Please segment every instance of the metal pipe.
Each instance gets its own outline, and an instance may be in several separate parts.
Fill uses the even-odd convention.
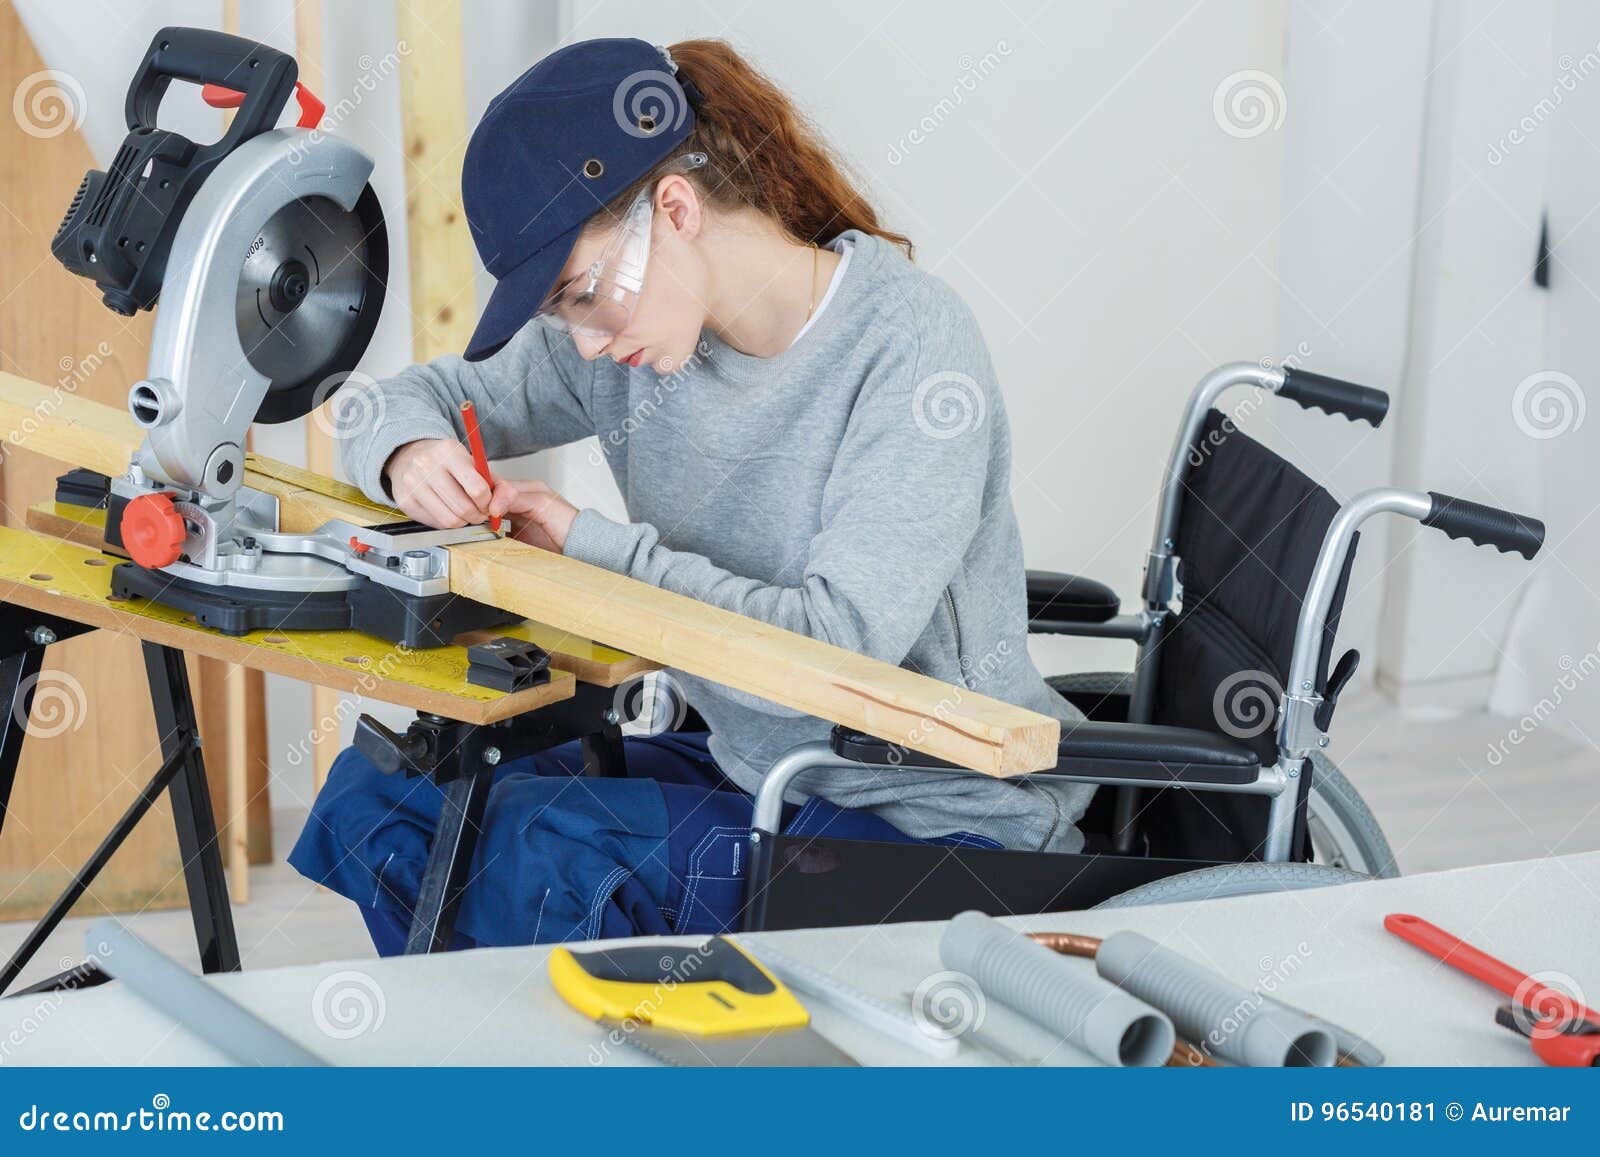
[[[1219,396],[1232,387],[1247,384],[1276,393],[1284,383],[1284,371],[1246,362],[1232,362],[1217,367],[1201,379],[1191,394],[1164,473],[1161,502],[1151,549],[1152,556],[1170,551],[1168,540],[1175,540],[1183,488],[1191,463],[1191,449],[1210,409]]]
[[[1029,773],[1026,779],[1132,787],[1176,787],[1198,792],[1268,796],[1272,799],[1263,859],[1286,860],[1294,819],[1295,795],[1287,789],[1296,779],[1282,763],[1261,768],[1256,779],[1247,783],[1197,784],[1107,774],[1077,775],[1059,770]],[[825,741],[811,741],[792,748],[776,761],[756,788],[752,829],[777,834],[781,829],[783,796],[796,779],[809,772],[825,768],[859,768],[866,765],[837,755]],[[977,774],[964,768],[899,764],[896,769],[932,774],[970,775]]]
[[[797,745],[786,752],[775,761],[764,776],[756,791],[752,823],[753,830],[776,834],[781,831],[783,798],[791,783],[802,774],[824,767],[861,767],[856,761],[848,760],[835,754],[827,742],[818,740]]]
[[[207,983],[143,941],[118,920],[107,917],[91,925],[86,934],[89,955],[137,997],[240,1065],[322,1067],[326,1062]]]
[[[1289,695],[1313,692],[1323,641],[1323,628],[1355,534],[1365,520],[1382,513],[1397,513],[1419,520],[1427,516],[1433,502],[1425,493],[1385,487],[1364,491],[1342,506],[1326,531],[1306,594],[1297,625],[1286,690]]]

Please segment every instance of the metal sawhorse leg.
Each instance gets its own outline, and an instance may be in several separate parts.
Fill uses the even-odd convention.
[[[240,960],[196,719],[182,651],[145,642],[143,654],[163,759],[163,763],[0,971],[0,995],[7,990],[165,790],[171,801],[202,969],[207,973],[239,970]],[[0,831],[3,826],[47,646],[95,628],[11,604],[0,604],[0,700],[8,709],[0,725]],[[86,964],[41,981],[23,991],[89,987],[107,979],[97,966]]]

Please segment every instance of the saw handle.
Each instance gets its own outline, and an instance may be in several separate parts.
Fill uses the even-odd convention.
[[[249,138],[274,127],[295,88],[298,70],[294,58],[264,44],[208,29],[169,27],[158,30],[137,70],[128,93],[125,112],[130,131],[155,128],[160,104],[172,79],[236,90],[242,94],[237,114],[220,140],[212,144],[199,146],[200,152],[215,151],[219,157]]]

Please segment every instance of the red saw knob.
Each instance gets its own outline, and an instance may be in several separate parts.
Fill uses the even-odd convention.
[[[124,508],[121,521],[121,538],[133,560],[141,566],[156,569],[168,566],[179,560],[186,535],[185,522],[173,506],[173,495],[163,492],[143,495],[130,500]]]

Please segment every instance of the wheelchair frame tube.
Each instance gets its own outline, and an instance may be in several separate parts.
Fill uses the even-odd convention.
[[[1303,760],[1314,747],[1322,746],[1325,738],[1313,717],[1322,699],[1315,686],[1323,647],[1323,628],[1357,531],[1366,520],[1381,513],[1397,513],[1420,521],[1427,516],[1433,505],[1430,495],[1385,486],[1364,491],[1342,506],[1326,530],[1298,620],[1279,722],[1278,737],[1280,764],[1290,759]]]
[[[1221,365],[1202,378],[1191,393],[1165,469],[1154,535],[1147,558],[1143,592],[1145,609],[1156,619],[1139,647],[1129,714],[1129,722],[1148,722],[1153,701],[1157,671],[1157,654],[1164,631],[1168,606],[1176,588],[1176,576],[1167,574],[1172,562],[1192,446],[1213,404],[1224,392],[1238,385],[1250,385],[1276,393],[1285,382],[1283,371],[1244,361]]]
[[[1034,772],[1025,777],[1030,780],[1045,779],[1119,787],[1141,787],[1170,786],[1192,791],[1269,796],[1270,801],[1267,834],[1262,849],[1263,862],[1283,861],[1289,858],[1297,794],[1289,788],[1299,777],[1298,759],[1291,769],[1282,759],[1277,764],[1261,768],[1256,780],[1243,784],[1209,784],[1163,783],[1146,779],[1106,775],[1080,776],[1062,772]],[[759,845],[763,834],[774,835],[781,833],[783,797],[799,776],[824,768],[857,768],[873,766],[841,757],[824,741],[810,741],[790,749],[771,766],[756,790],[752,823],[752,840]],[[899,769],[936,774],[977,775],[965,768],[924,766],[907,763],[896,765]],[[761,884],[752,874],[751,887]]]

